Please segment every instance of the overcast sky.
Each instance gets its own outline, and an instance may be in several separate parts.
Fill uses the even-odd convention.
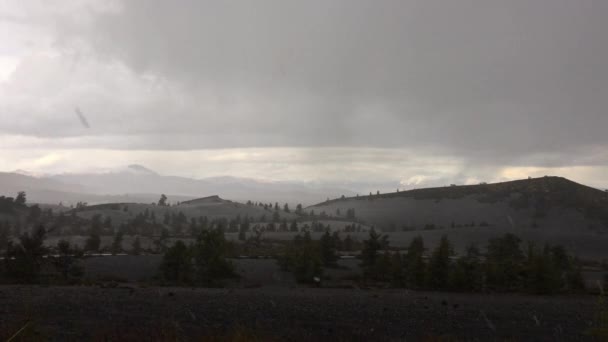
[[[274,180],[349,181],[401,181],[405,187],[502,180],[556,174],[598,187],[607,186],[608,149],[608,1],[602,0],[442,0],[348,0],[170,1],[162,0],[88,1],[0,0],[0,171],[23,169],[39,173],[106,171],[137,162],[163,174],[199,177],[226,175]]]

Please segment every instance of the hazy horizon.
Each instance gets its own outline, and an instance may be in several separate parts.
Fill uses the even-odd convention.
[[[207,1],[64,1],[60,4],[31,0],[0,3],[0,171],[20,170],[42,174],[103,172],[139,163],[161,174],[197,178],[228,176],[265,180],[331,183],[342,182],[396,182],[411,187],[503,181],[551,174],[603,189],[608,171],[607,98],[608,25],[604,19],[608,3],[593,1],[391,1],[269,1],[228,3]]]

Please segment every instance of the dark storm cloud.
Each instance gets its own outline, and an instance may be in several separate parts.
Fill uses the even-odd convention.
[[[234,129],[253,133],[242,144],[281,145],[371,145],[375,146],[446,145],[462,153],[478,148],[505,154],[535,151],[548,152],[571,147],[606,143],[608,92],[608,23],[604,20],[608,10],[608,3],[601,1],[312,1],[269,1],[243,2],[175,1],[124,1],[122,12],[101,15],[89,37],[99,52],[125,62],[139,72],[156,74],[179,83],[183,92],[194,95],[203,88],[231,102],[231,93],[243,89],[252,98],[276,99],[275,109],[263,104],[240,117],[237,109],[230,115]],[[251,121],[249,115],[253,115],[278,136],[265,139],[265,127],[239,127],[239,120]]]
[[[129,149],[188,149],[225,147],[326,146],[405,148],[422,153],[433,151],[468,159],[475,165],[539,165],[552,166],[606,163],[595,160],[589,152],[607,147],[608,107],[608,21],[608,1],[537,0],[420,1],[390,0],[293,1],[277,0],[245,1],[193,1],[135,0],[118,2],[117,10],[89,12],[90,22],[63,20],[57,29],[57,46],[72,52],[84,45],[98,63],[126,65],[125,80],[131,71],[145,81],[126,87],[116,87],[112,71],[92,72],[91,85],[73,88],[96,121],[95,129],[87,130],[89,136],[108,136],[107,147]],[[78,129],[36,129],[35,136],[82,135]],[[28,123],[18,121],[4,130],[28,134]],[[48,125],[72,127],[59,120]],[[102,97],[94,92],[103,87]]]

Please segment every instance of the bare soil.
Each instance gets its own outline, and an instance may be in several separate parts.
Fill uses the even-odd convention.
[[[597,298],[590,296],[572,296],[544,297],[517,295],[484,295],[418,292],[402,290],[362,290],[295,288],[204,289],[119,286],[111,288],[83,287],[0,286],[0,339],[4,340],[25,325],[22,340],[81,341],[91,340],[108,341],[145,341],[204,340],[215,336],[228,339],[311,341],[329,340],[352,341],[418,340],[444,338],[448,340],[506,340],[563,341],[592,340],[584,333],[591,327],[597,308]]]

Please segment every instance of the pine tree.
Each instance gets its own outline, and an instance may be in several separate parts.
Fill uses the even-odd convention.
[[[158,205],[161,206],[165,206],[167,205],[166,201],[167,203],[167,196],[165,194],[161,194],[161,196],[158,202]]]
[[[481,254],[479,250],[474,244],[468,247],[464,256],[460,257],[452,268],[450,275],[450,288],[455,290],[479,292],[483,289],[483,270],[481,262]]]
[[[214,286],[219,284],[223,279],[230,278],[235,276],[234,270],[234,266],[227,258],[230,246],[226,240],[223,231],[216,229],[202,232],[193,246],[193,251],[195,274],[196,282],[200,284]]]
[[[347,235],[343,241],[343,250],[349,252],[353,251],[354,249],[354,242],[351,236],[349,235]]]
[[[408,285],[417,288],[422,288],[424,285],[426,274],[426,266],[423,259],[424,247],[424,242],[422,236],[416,236],[409,245],[405,259],[407,273],[406,278]]]
[[[134,240],[132,244],[131,254],[134,255],[140,255],[142,251],[141,242],[139,237],[137,235]]]
[[[25,206],[26,202],[26,193],[23,191],[19,191],[21,192],[18,192],[17,196],[14,201],[14,203],[18,206]]]
[[[115,236],[111,247],[111,251],[112,255],[115,255],[122,252],[122,247],[123,233],[119,231],[120,232],[117,232]]]
[[[298,225],[296,220],[295,219],[291,222],[289,230],[292,232],[298,232]]]
[[[276,223],[277,221],[278,223],[280,219],[280,215],[278,211],[274,211],[276,212],[273,212],[272,221]]]
[[[46,238],[46,231],[44,227],[40,226],[31,234],[25,233],[19,237],[19,242],[15,245],[9,242],[5,260],[7,272],[10,278],[27,283],[35,283],[39,281],[41,266],[44,263],[45,257],[48,253],[48,249],[43,245]]]
[[[193,277],[193,270],[191,250],[181,241],[179,239],[172,247],[168,249],[164,255],[160,268],[163,279],[172,283],[183,284],[187,284],[192,283]]]
[[[406,286],[406,279],[404,271],[403,259],[399,251],[392,254],[390,262],[390,269],[391,283],[393,287],[400,288]]]
[[[537,294],[550,294],[555,293],[561,289],[563,285],[560,272],[557,265],[554,261],[550,248],[547,244],[542,251],[538,250],[535,245],[530,244],[526,258],[525,272],[526,276],[525,281],[526,289],[531,292]]]
[[[101,238],[98,232],[91,230],[90,234],[85,243],[85,250],[91,252],[98,252],[100,248],[101,240]]]
[[[364,241],[364,248],[361,254],[362,261],[361,266],[363,268],[365,276],[373,279],[377,279],[378,273],[376,268],[379,256],[379,252],[384,248],[388,247],[388,242],[387,237],[379,234],[372,228],[369,233],[369,239]]]
[[[325,266],[335,266],[338,258],[336,252],[336,248],[334,240],[330,234],[327,230],[320,240],[320,244],[321,260]]]
[[[449,286],[450,258],[453,254],[452,248],[445,234],[441,239],[439,244],[433,252],[429,262],[428,283],[429,286],[434,289],[445,289]]]
[[[513,290],[520,289],[522,285],[522,280],[521,276],[523,269],[524,256],[520,247],[521,241],[518,237],[512,234],[506,234],[502,237],[489,240],[487,251],[485,267],[486,279],[487,285],[494,289],[509,290]]]

